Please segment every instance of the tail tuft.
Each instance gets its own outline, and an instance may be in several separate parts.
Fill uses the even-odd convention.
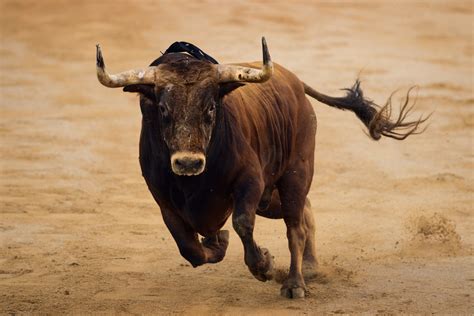
[[[388,137],[398,140],[404,140],[409,136],[423,133],[428,126],[421,126],[431,117],[432,113],[426,116],[421,116],[417,119],[409,121],[406,120],[413,110],[417,99],[412,97],[410,94],[416,87],[411,87],[407,92],[400,106],[398,113],[392,119],[392,99],[395,92],[391,94],[383,107],[380,107],[369,123],[368,128],[371,137],[376,140],[380,139],[382,135]]]
[[[320,93],[304,83],[305,93],[309,95],[317,100],[330,106],[345,110],[349,110],[355,113],[368,129],[370,138],[377,140],[384,136],[400,140],[406,139],[409,135],[420,134],[425,131],[426,127],[422,128],[423,123],[430,118],[431,114],[412,121],[406,121],[407,117],[410,115],[416,103],[416,98],[413,99],[410,94],[416,87],[411,87],[408,91],[400,107],[398,114],[392,119],[392,98],[394,93],[390,96],[385,105],[381,107],[369,99],[366,99],[360,86],[360,82],[358,78],[351,88],[342,89],[347,92],[344,97],[331,97]]]

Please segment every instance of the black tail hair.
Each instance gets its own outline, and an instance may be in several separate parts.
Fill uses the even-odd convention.
[[[391,94],[384,106],[380,106],[368,99],[364,98],[363,92],[360,87],[360,81],[357,79],[354,85],[350,88],[343,89],[348,92],[342,97],[332,97],[320,93],[303,82],[305,93],[319,101],[330,106],[345,110],[349,110],[355,113],[358,118],[363,122],[368,129],[370,137],[375,140],[379,140],[383,136],[401,140],[406,139],[409,135],[422,134],[426,129],[426,127],[422,128],[422,124],[430,118],[431,114],[425,117],[421,116],[418,120],[410,121],[405,121],[407,117],[412,111],[416,102],[416,97],[410,105],[411,98],[410,94],[415,87],[411,87],[408,91],[400,108],[399,112],[394,121],[391,120],[392,112],[392,98],[395,92]]]

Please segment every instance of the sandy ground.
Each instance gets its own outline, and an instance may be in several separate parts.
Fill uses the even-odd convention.
[[[33,312],[64,313],[79,312],[228,314],[405,313],[474,313],[473,208],[473,2],[441,1],[308,2],[175,1],[0,1],[0,157],[0,313]],[[349,87],[360,73],[366,95],[381,104],[395,88],[407,89],[410,85],[419,84],[418,114],[435,111],[427,133],[399,142],[389,139],[371,141],[354,115],[313,102],[319,121],[316,155],[316,172],[309,197],[317,220],[317,249],[321,268],[316,278],[307,281],[308,293],[306,300],[290,301],[279,296],[279,282],[260,283],[251,276],[243,262],[243,250],[237,235],[233,232],[225,261],[193,269],[180,255],[141,176],[138,161],[138,141],[141,117],[136,96],[100,86],[95,76],[95,43],[101,43],[110,71],[119,71],[147,65],[177,39],[193,42],[221,62],[260,60],[260,36],[265,34],[274,61],[286,66],[309,84],[326,93],[340,95],[340,88]],[[290,262],[283,222],[258,218],[255,239],[274,254],[280,277]]]

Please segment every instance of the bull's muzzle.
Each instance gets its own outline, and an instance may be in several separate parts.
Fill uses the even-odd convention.
[[[171,157],[171,163],[172,171],[176,174],[182,176],[192,176],[201,174],[204,170],[206,161],[205,155],[201,153],[187,152],[176,152]]]

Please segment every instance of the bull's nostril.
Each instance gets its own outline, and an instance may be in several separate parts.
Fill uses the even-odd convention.
[[[190,161],[190,167],[194,169],[198,169],[201,168],[202,164],[203,164],[203,160],[201,159],[198,159]]]
[[[176,159],[175,161],[175,165],[178,167],[185,167],[185,165],[186,165],[184,160],[182,159]]]

